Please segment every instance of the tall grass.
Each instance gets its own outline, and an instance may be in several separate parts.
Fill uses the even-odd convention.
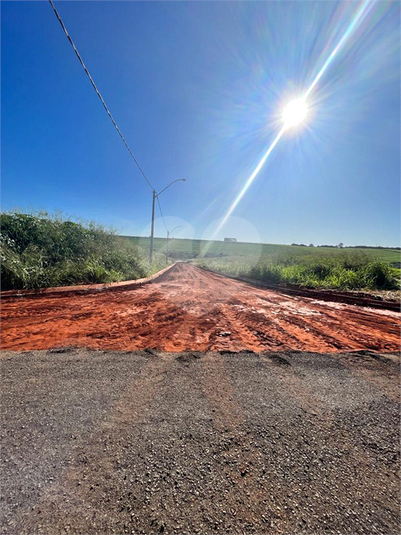
[[[2,289],[40,288],[51,286],[92,283],[102,283],[140,278],[150,274],[150,267],[142,257],[136,246],[127,240],[116,235],[113,231],[94,223],[83,224],[44,213],[28,214],[11,212],[0,214],[1,224],[0,240],[1,254],[1,279]]]
[[[302,256],[285,255],[262,259],[257,262],[253,263],[245,259],[233,261],[228,260],[210,260],[202,261],[201,265],[222,272],[229,273],[271,283],[296,284],[304,287],[349,290],[359,290],[363,289],[378,290],[390,290],[399,289],[400,279],[400,271],[391,267],[388,263],[374,259],[362,253],[344,253],[340,255]]]

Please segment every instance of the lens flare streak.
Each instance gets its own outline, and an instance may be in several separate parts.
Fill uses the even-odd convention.
[[[367,7],[371,8],[373,4],[372,0],[365,0],[359,9],[354,18],[350,24],[342,37],[327,59],[315,78],[307,90],[303,98],[306,99],[310,94],[322,76],[329,66],[340,49],[344,44],[358,24],[364,19],[368,12]]]
[[[307,98],[311,93],[339,51],[355,30],[359,24],[366,16],[375,2],[375,0],[364,0],[345,32],[335,47],[332,51],[302,98],[306,101]],[[213,236],[212,241],[218,233],[219,233],[251,185],[275,147],[286,129],[286,125],[284,125],[277,135],[255,169],[247,180],[244,186],[232,203]]]
[[[251,185],[257,175],[263,166],[265,162],[273,150],[285,131],[285,126],[279,132],[274,140],[271,144],[261,160],[253,172],[247,180],[245,184],[228,210],[217,230],[216,234],[220,231],[245,194]]]

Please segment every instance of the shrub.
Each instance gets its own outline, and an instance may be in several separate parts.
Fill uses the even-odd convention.
[[[400,272],[384,262],[380,262],[364,254],[358,253],[345,253],[339,250],[338,254],[320,254],[311,256],[287,255],[277,255],[262,259],[253,263],[251,259],[245,259],[240,263],[227,260],[223,262],[210,260],[202,262],[205,266],[227,273],[237,274],[257,280],[273,283],[295,284],[306,287],[346,290],[373,289],[399,289]]]
[[[383,262],[376,261],[372,261],[364,267],[363,271],[364,279],[366,287],[374,289],[392,289],[396,287],[396,282],[394,277],[393,272],[389,265]]]
[[[2,289],[38,288],[50,286],[86,283],[100,283],[140,278],[146,276],[149,272],[136,246],[130,242],[119,237],[112,231],[94,223],[82,224],[49,215],[45,213],[27,214],[13,212],[1,214],[1,230],[0,234],[1,256],[1,277]]]

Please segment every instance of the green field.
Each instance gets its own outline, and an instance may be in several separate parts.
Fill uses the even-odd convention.
[[[170,259],[184,260],[206,258],[229,257],[235,259],[244,257],[261,258],[270,258],[284,255],[303,256],[340,256],[345,254],[360,254],[365,255],[370,259],[386,262],[398,268],[401,260],[401,253],[399,249],[379,248],[363,248],[345,247],[341,249],[336,247],[312,247],[270,244],[261,244],[240,242],[228,243],[221,241],[211,241],[173,238],[169,240],[169,255]],[[125,237],[140,247],[145,252],[150,250],[150,238],[134,237]],[[154,250],[165,255],[167,250],[167,238],[154,238]]]
[[[159,264],[164,257],[165,265],[175,260],[191,261],[201,266],[223,273],[247,277],[271,283],[292,284],[313,288],[331,288],[349,290],[363,289],[368,290],[395,290],[399,288],[400,270],[400,250],[381,248],[366,248],[308,247],[304,246],[248,243],[178,239],[169,240],[167,257],[167,240],[162,238],[154,238],[154,250]],[[129,237],[128,239],[146,254],[149,250],[150,238]]]

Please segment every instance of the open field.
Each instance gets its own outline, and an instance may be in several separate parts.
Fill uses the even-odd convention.
[[[397,355],[366,352],[325,354],[295,352],[249,353],[161,353],[149,351],[132,353],[74,350],[2,353],[2,449],[1,472],[3,493],[1,527],[3,535],[62,534],[108,535],[125,533],[154,534],[210,533],[251,534],[397,534],[400,526],[399,449],[399,360]]]
[[[268,258],[286,255],[297,256],[337,256],[346,254],[362,254],[376,260],[400,265],[401,253],[399,249],[345,247],[341,249],[336,247],[310,247],[273,244],[265,244],[238,242],[234,243],[219,241],[180,239],[169,239],[169,252],[172,259],[179,260],[195,259],[202,256],[211,257],[224,257],[241,258],[245,256],[252,259]],[[145,251],[149,251],[150,243],[150,238],[140,237],[124,237],[140,247]],[[167,238],[154,238],[154,250],[165,255]]]
[[[399,292],[392,297],[400,297],[400,250],[388,249],[316,247],[277,245],[249,243],[234,243],[218,241],[209,242],[197,240],[170,240],[167,254],[167,241],[162,239],[155,239],[155,249],[162,258],[164,253],[166,263],[170,260],[185,259],[223,274],[242,276],[270,283],[293,284],[303,287],[346,290],[385,291]],[[131,238],[129,243],[134,243],[145,254],[149,246],[149,240],[145,238]]]
[[[58,294],[8,298],[3,300],[1,309],[2,327],[1,340],[3,349],[16,350],[48,349],[57,346],[73,345],[101,349],[131,350],[151,348],[168,351],[199,350],[238,350],[246,349],[257,351],[286,349],[324,352],[366,349],[381,351],[396,351],[400,346],[400,312],[388,310],[378,310],[338,302],[322,301],[316,292],[311,297],[289,295],[239,282],[204,270],[190,264],[177,263],[150,283],[128,289],[124,286],[107,291],[79,292],[67,290]]]

